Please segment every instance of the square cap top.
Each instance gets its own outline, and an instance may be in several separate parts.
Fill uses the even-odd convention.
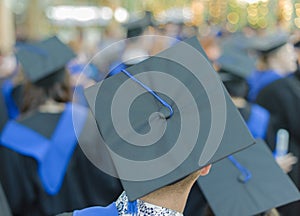
[[[226,48],[228,49],[224,49],[222,55],[217,59],[217,63],[219,64],[221,74],[222,73],[228,74],[243,79],[247,79],[255,69],[255,60],[249,56],[248,57],[247,53],[240,50],[231,48]],[[225,82],[226,80],[221,79]]]
[[[155,24],[152,13],[150,11],[146,11],[144,17],[136,20],[131,21],[125,24],[124,26],[127,30],[127,38],[129,38],[139,36],[143,33],[144,29],[148,27],[148,26],[152,26],[155,25]]]
[[[221,48],[224,49],[228,49],[232,48],[237,49],[241,51],[247,51],[248,48],[251,47],[254,41],[254,38],[245,36],[242,32],[237,32],[223,38],[222,37],[221,44]]]
[[[97,123],[98,128],[103,140],[108,148],[119,177],[130,201],[134,200],[165,186],[175,182],[204,167],[255,143],[239,113],[224,88],[217,74],[205,56],[197,38],[193,37],[185,41],[180,42],[170,48],[94,85],[86,90],[86,98]]]
[[[288,35],[282,32],[277,32],[279,33],[275,33],[267,35],[262,37],[258,37],[253,40],[252,44],[249,49],[253,49],[262,54],[268,54],[274,51],[287,43],[289,38],[288,39]]]
[[[229,216],[252,215],[256,215],[265,211],[300,199],[300,193],[289,177],[281,169],[277,164],[268,146],[261,140],[257,140],[256,144],[244,150],[233,155],[233,158],[226,158],[214,164],[209,174],[198,179],[198,182],[211,208],[216,216]]]
[[[32,82],[37,82],[50,75],[65,67],[65,66],[71,59],[75,57],[75,55],[71,49],[66,45],[59,40],[56,36],[54,36],[39,42],[31,44],[25,44],[21,45],[17,51],[16,55],[22,66],[27,78]]]

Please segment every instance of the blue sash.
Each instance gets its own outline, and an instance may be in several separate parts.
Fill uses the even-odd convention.
[[[77,144],[77,139],[72,120],[72,115],[76,116],[76,131],[78,135],[81,132],[85,124],[87,113],[86,109],[78,105],[68,103],[64,111],[61,116],[57,126],[50,140],[29,128],[11,119],[6,125],[3,131],[0,144],[19,153],[19,154],[34,158],[38,164],[38,173],[43,186],[46,192],[50,195],[54,195],[58,193],[62,185],[67,168],[69,162]]]
[[[250,102],[254,102],[255,101],[257,96],[262,89],[269,84],[283,77],[283,76],[273,71],[254,71],[248,79],[249,88],[248,99]]]
[[[14,119],[19,116],[19,110],[14,100],[13,99],[12,95],[13,87],[14,87],[13,84],[11,80],[7,80],[3,82],[2,87],[2,92],[4,99],[5,104],[7,111],[7,112],[9,119]]]
[[[251,107],[251,113],[249,118],[247,122],[247,125],[254,138],[259,138],[264,139],[266,136],[269,120],[270,115],[268,111],[260,106],[255,104],[252,104]]]
[[[92,207],[81,210],[78,210],[74,211],[73,216],[118,216],[118,211],[116,207],[115,203],[113,203],[106,207]]]

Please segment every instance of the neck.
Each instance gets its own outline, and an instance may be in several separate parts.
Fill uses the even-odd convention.
[[[140,199],[148,203],[167,208],[176,211],[180,213],[183,213],[189,194],[192,187],[195,182],[199,177],[200,176],[200,172],[196,172],[188,178],[185,179],[179,182],[169,186],[166,186],[151,193],[141,198]]]
[[[245,99],[240,97],[231,97],[231,98],[233,102],[237,108],[244,108],[245,107],[247,103]]]
[[[65,107],[65,104],[64,103],[60,103],[55,101],[51,99],[48,99],[44,104],[39,106],[39,111],[43,113],[59,113],[63,111],[64,111]]]
[[[167,208],[178,212],[183,213],[187,200],[190,190],[191,189],[187,189],[187,190],[179,192],[175,192],[171,194],[162,192],[161,190],[161,194],[155,194],[157,195],[150,194],[140,199],[144,201],[145,202],[150,203],[155,205]]]

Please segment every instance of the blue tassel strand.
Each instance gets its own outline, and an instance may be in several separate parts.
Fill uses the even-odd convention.
[[[252,175],[250,171],[239,163],[231,154],[229,157],[228,155],[228,158],[233,164],[242,174],[243,175],[239,176],[238,180],[243,183],[247,183],[252,177]]]
[[[169,109],[170,114],[167,117],[166,115],[166,119],[169,119],[174,113],[173,108],[155,92],[150,88],[139,80],[135,78],[132,74],[127,71],[127,70],[124,69],[120,71],[124,72],[123,73],[129,77],[134,81],[140,85],[156,98],[162,105]]]
[[[128,204],[127,213],[133,216],[137,216],[138,214],[138,209],[137,202],[136,200],[132,202],[128,201]]]

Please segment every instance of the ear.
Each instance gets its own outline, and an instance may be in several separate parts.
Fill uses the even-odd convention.
[[[211,168],[211,164],[209,165],[208,165],[200,170],[200,176],[204,176],[208,174]]]

